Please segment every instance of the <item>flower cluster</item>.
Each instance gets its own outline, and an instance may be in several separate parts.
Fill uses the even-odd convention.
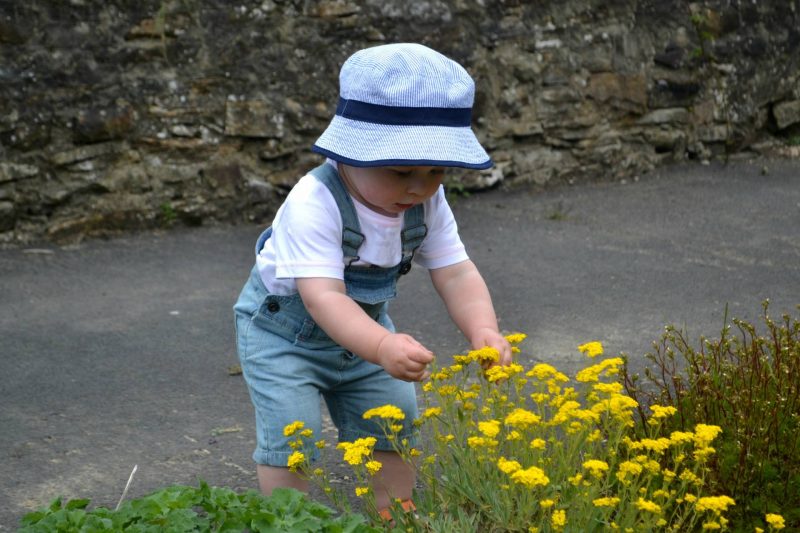
[[[404,531],[497,530],[498,526],[511,531],[550,532],[597,530],[644,531],[687,531],[695,529],[726,529],[726,512],[736,503],[727,496],[709,493],[708,460],[716,453],[712,445],[722,430],[716,426],[697,424],[692,431],[676,431],[663,438],[636,438],[632,428],[638,403],[626,394],[617,380],[622,358],[603,358],[578,371],[572,379],[548,363],[539,363],[526,370],[519,362],[500,367],[497,350],[488,347],[454,356],[452,365],[432,369],[430,379],[422,387],[423,410],[413,425],[427,446],[423,453],[398,436],[406,413],[389,404],[365,411],[364,419],[376,419],[397,452],[418,468],[417,514],[405,516]],[[375,438],[366,438],[337,445],[356,475],[356,495],[368,499],[373,496],[370,480],[383,466],[372,455]],[[650,405],[649,425],[655,428],[675,414],[674,408]],[[578,350],[593,359],[603,355],[602,343],[595,341],[580,346]],[[783,523],[780,515],[766,515],[769,529],[780,529]],[[524,334],[507,336],[517,354]],[[302,425],[286,428],[291,434],[304,432]]]
[[[637,402],[623,393],[623,387],[617,380],[623,360],[619,357],[600,359],[575,373],[574,381],[548,363],[539,363],[526,370],[519,362],[499,367],[496,350],[486,348],[454,356],[454,364],[432,371],[431,380],[422,386],[425,409],[416,424],[432,446],[418,473],[424,486],[418,508],[428,507],[432,511],[472,509],[475,521],[489,529],[499,523],[511,530],[543,531],[582,530],[604,523],[607,529],[680,531],[698,525],[707,529],[725,525],[724,513],[733,502],[729,497],[707,495],[705,461],[715,452],[711,445],[721,429],[700,424],[691,432],[676,432],[667,439],[635,439],[632,431]],[[603,345],[595,340],[578,347],[589,359],[603,356]],[[671,408],[652,405],[651,425],[675,414]],[[507,337],[516,346],[526,336],[518,334]]]

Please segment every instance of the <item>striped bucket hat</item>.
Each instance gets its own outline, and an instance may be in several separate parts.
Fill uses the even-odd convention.
[[[463,66],[424,45],[403,43],[378,46],[356,52],[343,65],[340,74],[340,96],[334,118],[311,149],[344,164],[360,167],[422,165],[484,169],[492,166],[492,161],[477,139],[471,128],[471,114],[474,97],[474,82]]]

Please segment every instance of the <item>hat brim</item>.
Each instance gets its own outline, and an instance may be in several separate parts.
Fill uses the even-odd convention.
[[[494,165],[492,160],[480,144],[471,128],[465,127],[410,125],[388,125],[352,120],[336,115],[312,148],[313,151],[349,165],[359,167],[396,166],[439,166],[475,169],[487,169]]]

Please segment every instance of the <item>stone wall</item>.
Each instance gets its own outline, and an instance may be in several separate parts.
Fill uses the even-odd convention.
[[[511,185],[630,177],[676,159],[720,157],[800,138],[800,0],[713,0],[693,2],[674,0],[240,0],[236,2],[201,0],[0,0],[0,242],[21,243],[44,239],[62,242],[116,231],[215,221],[267,220],[302,171],[320,162],[308,149],[330,119],[336,103],[338,66],[355,50],[381,43],[411,41],[426,43],[464,64],[477,80],[475,130],[498,164],[489,172],[458,175],[465,187],[489,186],[502,180]]]

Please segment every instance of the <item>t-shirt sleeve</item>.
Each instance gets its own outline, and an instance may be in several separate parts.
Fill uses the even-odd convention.
[[[273,245],[275,249],[275,278],[303,278],[318,277],[343,279],[343,255],[341,243],[342,225],[341,218],[332,196],[326,187],[312,176],[307,176],[295,186],[287,197],[273,226]]]
[[[443,268],[467,260],[468,256],[460,237],[455,219],[444,193],[444,188],[440,187],[436,194],[429,200],[426,206],[426,223],[428,227],[428,234],[415,255],[415,262],[428,269]]]

